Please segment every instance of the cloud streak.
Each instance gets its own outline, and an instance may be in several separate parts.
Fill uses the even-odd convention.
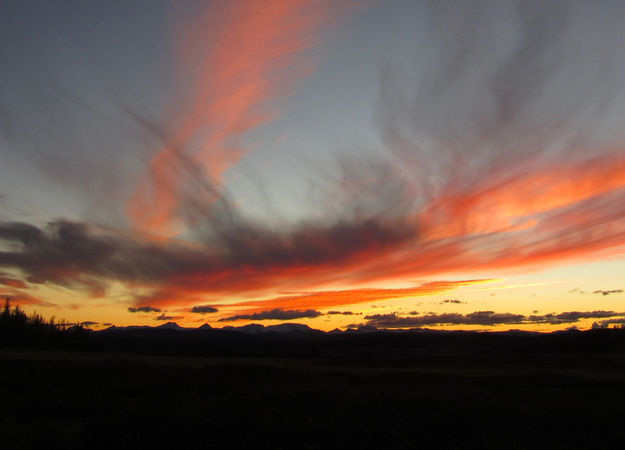
[[[0,273],[0,285],[2,285],[17,289],[27,289],[28,287],[26,283],[25,283],[21,280],[13,277],[7,274]]]
[[[413,297],[438,294],[461,287],[485,283],[492,280],[463,280],[459,281],[440,281],[428,282],[415,287],[396,289],[356,289],[337,291],[324,291],[282,296],[269,299],[237,303],[229,306],[251,308],[287,308],[328,307],[355,304],[359,304],[392,299],[403,299]]]
[[[11,303],[19,305],[29,305],[45,307],[58,307],[55,303],[50,302],[37,296],[30,294],[19,289],[9,288],[0,288],[0,299],[4,300],[8,298]]]

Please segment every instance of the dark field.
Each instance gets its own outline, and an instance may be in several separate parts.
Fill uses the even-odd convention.
[[[230,448],[320,449],[325,448],[565,448],[625,448],[625,356],[624,352],[497,355],[454,352],[429,353],[416,358],[391,360],[365,356],[352,358],[223,358],[199,356],[186,357],[30,350],[0,350],[0,449],[163,447],[175,449]]]

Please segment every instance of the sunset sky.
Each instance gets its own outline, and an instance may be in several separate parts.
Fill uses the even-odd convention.
[[[371,325],[380,328],[413,328],[544,331],[625,324],[625,5],[622,1],[444,0],[189,0],[85,1],[8,0],[0,3],[0,295],[29,311],[99,328],[115,325],[159,325],[169,321],[193,328],[207,322],[214,327],[295,322],[324,330]]]

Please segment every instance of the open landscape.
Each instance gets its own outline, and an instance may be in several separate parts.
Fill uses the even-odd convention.
[[[25,348],[17,342],[0,350],[0,437],[6,449],[137,447],[221,448],[225,446],[267,448],[476,448],[618,448],[625,443],[625,329],[558,332],[553,334],[519,333],[435,332],[424,330],[394,332],[374,331],[331,334],[315,331],[273,332],[251,335],[242,331],[153,329],[139,329],[110,332],[66,331],[65,341],[57,341],[58,348]]]

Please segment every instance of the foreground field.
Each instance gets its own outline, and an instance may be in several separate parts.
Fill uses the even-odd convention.
[[[232,359],[4,350],[0,352],[0,441],[3,449],[159,447],[192,448],[418,448],[621,448],[625,445],[625,356],[618,354],[602,355],[466,356],[443,356],[407,362],[357,360],[283,359]]]

